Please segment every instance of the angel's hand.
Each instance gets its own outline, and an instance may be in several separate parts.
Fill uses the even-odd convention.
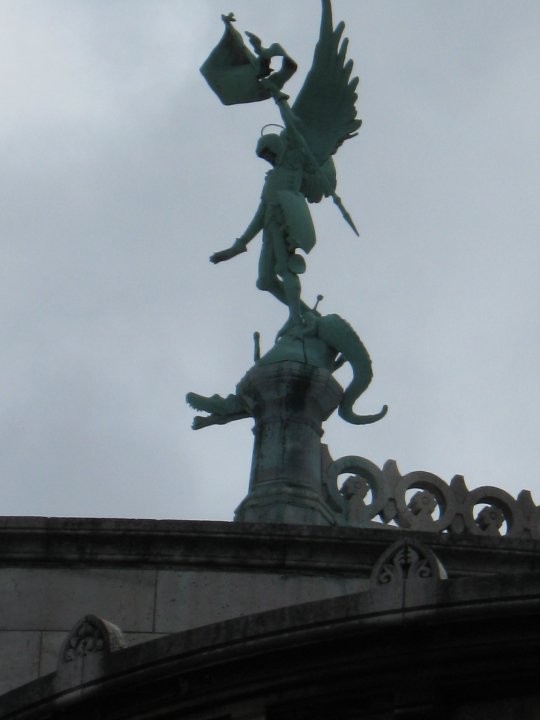
[[[246,242],[238,239],[232,246],[224,250],[215,252],[210,258],[210,262],[217,264],[224,261],[231,259],[237,255],[247,251]]]
[[[226,261],[232,257],[230,248],[225,250],[216,252],[210,256],[210,260],[213,264],[217,264],[221,262]]]
[[[260,81],[262,87],[278,102],[283,100],[287,100],[291,97],[280,90],[271,79],[267,78],[262,78]]]

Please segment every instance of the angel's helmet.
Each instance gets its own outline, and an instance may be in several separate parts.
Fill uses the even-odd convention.
[[[275,165],[282,157],[285,147],[284,141],[279,134],[269,133],[270,134],[265,134],[260,137],[256,147],[256,154],[261,158],[267,160],[270,164]]]

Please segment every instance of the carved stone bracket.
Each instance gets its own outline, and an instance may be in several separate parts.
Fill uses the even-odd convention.
[[[372,586],[377,587],[396,584],[413,583],[421,583],[425,581],[435,581],[447,579],[447,574],[442,564],[433,552],[422,544],[409,539],[400,539],[385,550],[373,568],[371,579]]]
[[[389,528],[476,535],[540,538],[540,506],[536,506],[529,491],[521,491],[516,500],[506,492],[496,487],[485,486],[469,491],[462,476],[455,476],[448,484],[432,472],[416,471],[401,475],[394,460],[387,461],[381,470],[373,462],[358,456],[346,456],[331,463],[326,470],[326,483],[330,496],[340,499],[345,525],[361,527],[385,526]],[[353,473],[339,486],[338,477],[346,473]],[[370,492],[370,502],[365,500]]]
[[[94,615],[86,615],[76,624],[67,637],[63,644],[59,659],[59,664],[68,663],[91,654],[102,653],[110,653],[126,647],[126,641],[120,629],[111,623]]]

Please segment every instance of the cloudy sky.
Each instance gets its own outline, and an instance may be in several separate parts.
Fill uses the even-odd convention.
[[[320,17],[319,1],[197,0],[0,0],[0,304],[3,352],[0,357],[0,469],[3,515],[106,516],[229,520],[247,491],[252,439],[250,420],[195,432],[190,429],[193,412],[183,403],[186,391],[229,394],[252,362],[252,331],[259,330],[266,350],[287,315],[283,306],[254,287],[260,239],[253,241],[247,254],[215,267],[207,256],[229,245],[245,228],[256,207],[266,168],[253,151],[262,124],[279,120],[272,102],[223,108],[197,70],[223,32],[220,14],[235,10],[238,29],[257,32],[265,44],[280,41],[301,66],[287,88],[294,98],[310,65]],[[359,428],[331,418],[324,435],[333,455],[361,454],[379,465],[394,457],[402,472],[427,469],[447,480],[462,473],[470,487],[493,484],[514,493],[526,487],[540,503],[540,206],[540,2],[529,0],[333,0],[335,18],[345,20],[360,87],[361,134],[338,152],[339,191],[362,233],[356,239],[330,201],[312,208],[318,236],[303,282],[303,295],[310,305],[321,292],[323,313],[338,312],[356,328],[373,358],[375,379],[356,409],[369,414],[388,402],[388,416],[376,425]]]

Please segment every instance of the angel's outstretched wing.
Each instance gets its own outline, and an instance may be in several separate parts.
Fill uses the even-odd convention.
[[[352,60],[346,60],[348,42],[346,38],[341,40],[345,25],[341,21],[334,30],[333,25],[331,5],[330,0],[322,0],[322,14],[319,40],[315,49],[312,65],[299,94],[292,108],[299,129],[320,167],[325,168],[330,176],[334,174],[333,164],[331,157],[344,141],[354,136],[361,124],[361,120],[356,118],[356,109],[358,77],[351,78],[353,64]]]

